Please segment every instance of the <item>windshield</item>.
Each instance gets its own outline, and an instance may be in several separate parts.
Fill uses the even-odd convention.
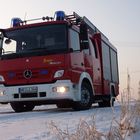
[[[15,57],[18,55],[25,56],[28,54],[29,55],[40,55],[46,53],[55,53],[62,52],[65,50],[67,50],[67,40],[66,29],[66,25],[46,25],[48,26],[35,27],[22,29],[18,30],[20,29],[5,32],[5,36],[7,36],[3,39],[2,56],[6,56],[6,58],[10,57],[11,58],[12,56]]]

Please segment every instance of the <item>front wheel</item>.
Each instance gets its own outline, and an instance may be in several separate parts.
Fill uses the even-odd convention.
[[[11,102],[10,104],[12,108],[15,112],[23,112],[32,111],[34,109],[35,105],[31,103],[17,102]]]
[[[81,100],[78,102],[74,102],[72,108],[75,110],[84,110],[89,109],[92,105],[93,101],[93,97],[92,90],[89,84],[84,82],[83,84],[82,82],[81,91]]]

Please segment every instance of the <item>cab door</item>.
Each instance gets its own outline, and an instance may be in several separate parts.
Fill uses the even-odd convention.
[[[84,55],[82,50],[81,52],[80,45],[80,40],[78,31],[77,31],[73,29],[69,29],[69,49],[71,50],[70,57],[70,62],[71,74],[71,78],[74,83],[77,83],[79,80],[81,73],[85,70],[84,63]]]
[[[89,44],[91,56],[92,62],[92,67],[93,71],[92,75],[94,88],[95,92],[95,94],[99,95],[102,94],[102,84],[101,69],[101,64],[99,52],[97,43],[95,42],[97,41],[92,38],[89,38]]]

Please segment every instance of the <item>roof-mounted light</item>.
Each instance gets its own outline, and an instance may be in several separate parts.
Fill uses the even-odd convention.
[[[22,21],[20,18],[12,18],[11,23],[11,27],[16,27],[21,25]]]
[[[57,20],[64,20],[65,16],[65,12],[63,11],[56,11],[55,14],[54,19]]]

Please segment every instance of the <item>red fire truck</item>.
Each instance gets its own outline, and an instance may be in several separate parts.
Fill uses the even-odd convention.
[[[58,108],[70,107],[76,110],[82,110],[89,109],[92,105],[92,103],[98,103],[100,107],[108,107],[113,105],[115,98],[119,93],[119,80],[118,71],[117,50],[109,41],[107,37],[101,32],[85,17],[81,17],[74,12],[72,15],[67,15],[62,11],[56,11],[54,18],[50,17],[46,17],[23,21],[19,18],[13,18],[12,20],[11,27],[6,29],[0,29],[0,103],[9,103],[15,112],[32,111],[35,106],[45,104],[56,104]],[[38,22],[34,20],[42,20]]]

